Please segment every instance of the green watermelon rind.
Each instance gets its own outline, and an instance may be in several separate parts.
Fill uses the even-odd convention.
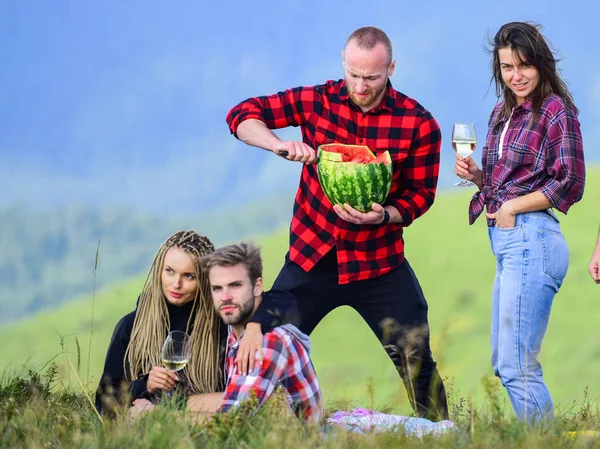
[[[342,154],[340,153],[332,152],[328,152],[321,149],[319,149],[318,154],[318,160],[326,160],[336,162],[342,162]]]
[[[377,163],[363,164],[352,162],[343,162],[327,160],[320,148],[319,153],[320,157],[317,167],[318,177],[325,194],[331,203],[342,205],[346,203],[350,205],[360,212],[372,211],[372,203],[382,204],[386,199],[391,188],[392,176],[392,162],[388,151],[386,151],[386,163]]]

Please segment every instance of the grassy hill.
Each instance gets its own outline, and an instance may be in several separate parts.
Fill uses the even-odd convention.
[[[441,193],[432,210],[405,231],[407,256],[421,283],[429,304],[433,351],[442,375],[447,377],[452,400],[469,396],[479,405],[484,398],[483,377],[492,375],[489,362],[490,295],[495,265],[489,246],[484,220],[469,228],[467,218],[467,204],[473,192],[470,188]],[[583,398],[584,388],[589,387],[589,394],[593,399],[600,394],[600,387],[596,381],[600,370],[600,335],[595,331],[600,315],[600,288],[590,280],[587,268],[600,220],[600,168],[589,169],[585,198],[561,219],[570,250],[571,265],[563,287],[556,298],[541,357],[546,379],[558,407],[564,411]],[[313,356],[326,401],[350,401],[355,405],[380,407],[389,406],[406,413],[409,409],[404,389],[391,363],[366,325],[354,311],[344,307],[332,312],[312,334]],[[80,348],[81,360],[80,375],[85,382],[88,378],[87,362],[92,312],[92,298],[83,298],[53,311],[19,322],[0,330],[0,341],[4,342],[0,355],[0,370],[7,365],[9,371],[21,371],[24,366],[38,368],[64,349],[77,365],[77,343]],[[89,382],[95,386],[114,325],[121,316],[133,309],[143,278],[137,278],[96,294]],[[263,245],[266,284],[270,285],[278,272],[287,248],[287,228],[266,237],[257,236],[256,240]],[[73,374],[67,367],[64,353],[56,356],[64,381],[73,381]]]

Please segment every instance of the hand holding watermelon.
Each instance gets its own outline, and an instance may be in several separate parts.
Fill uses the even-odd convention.
[[[316,160],[316,153],[314,149],[302,142],[298,141],[281,141],[274,145],[272,152],[291,161],[295,161],[307,164],[313,164]]]
[[[342,206],[337,204],[332,207],[338,216],[346,221],[356,224],[362,225],[363,224],[371,224],[373,225],[382,223],[384,219],[385,213],[384,207],[381,205],[376,203],[372,203],[372,211],[366,212],[361,212],[353,208],[353,207],[346,203]]]

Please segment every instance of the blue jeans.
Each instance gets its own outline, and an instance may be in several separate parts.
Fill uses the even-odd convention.
[[[547,327],[553,300],[560,287],[568,269],[568,248],[557,220],[545,212],[517,214],[515,228],[503,229],[495,226],[488,229],[492,249],[497,261],[497,266],[492,297],[491,361],[494,371],[506,389],[517,417],[530,423],[553,418],[553,405],[550,393],[544,381],[542,369],[538,357]]]

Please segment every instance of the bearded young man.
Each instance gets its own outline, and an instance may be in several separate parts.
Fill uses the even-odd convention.
[[[319,422],[323,416],[323,406],[317,376],[309,356],[310,348],[309,337],[290,324],[275,327],[263,335],[262,360],[246,373],[239,370],[236,361],[241,337],[247,324],[263,300],[262,261],[259,248],[249,243],[242,244],[225,246],[202,258],[202,262],[208,275],[215,310],[225,324],[229,326],[225,363],[226,387],[216,412],[226,412],[255,394],[260,406],[265,404],[278,387],[282,389],[290,407],[298,418],[313,422]],[[199,404],[208,397],[200,395],[198,404],[194,405],[194,397],[188,405],[191,410],[210,413],[209,408],[204,408]]]
[[[448,418],[445,390],[431,353],[427,314],[428,306],[418,281],[404,254],[403,229],[427,211],[434,201],[438,178],[441,135],[437,122],[422,105],[393,88],[389,79],[395,68],[390,39],[381,29],[364,26],[351,34],[342,53],[344,79],[310,87],[297,87],[277,94],[247,99],[232,109],[226,117],[230,130],[242,142],[264,149],[289,160],[303,163],[300,185],[295,200],[288,255],[273,287],[292,292],[298,302],[300,330],[308,335],[329,312],[341,305],[351,306],[363,317],[386,350],[403,380],[416,415],[434,420]],[[393,165],[392,187],[385,204],[373,204],[372,211],[362,213],[349,206],[332,205],[325,196],[317,177],[315,148],[328,143],[366,145],[377,154],[389,150]],[[281,141],[270,129],[301,126],[302,141]]]

